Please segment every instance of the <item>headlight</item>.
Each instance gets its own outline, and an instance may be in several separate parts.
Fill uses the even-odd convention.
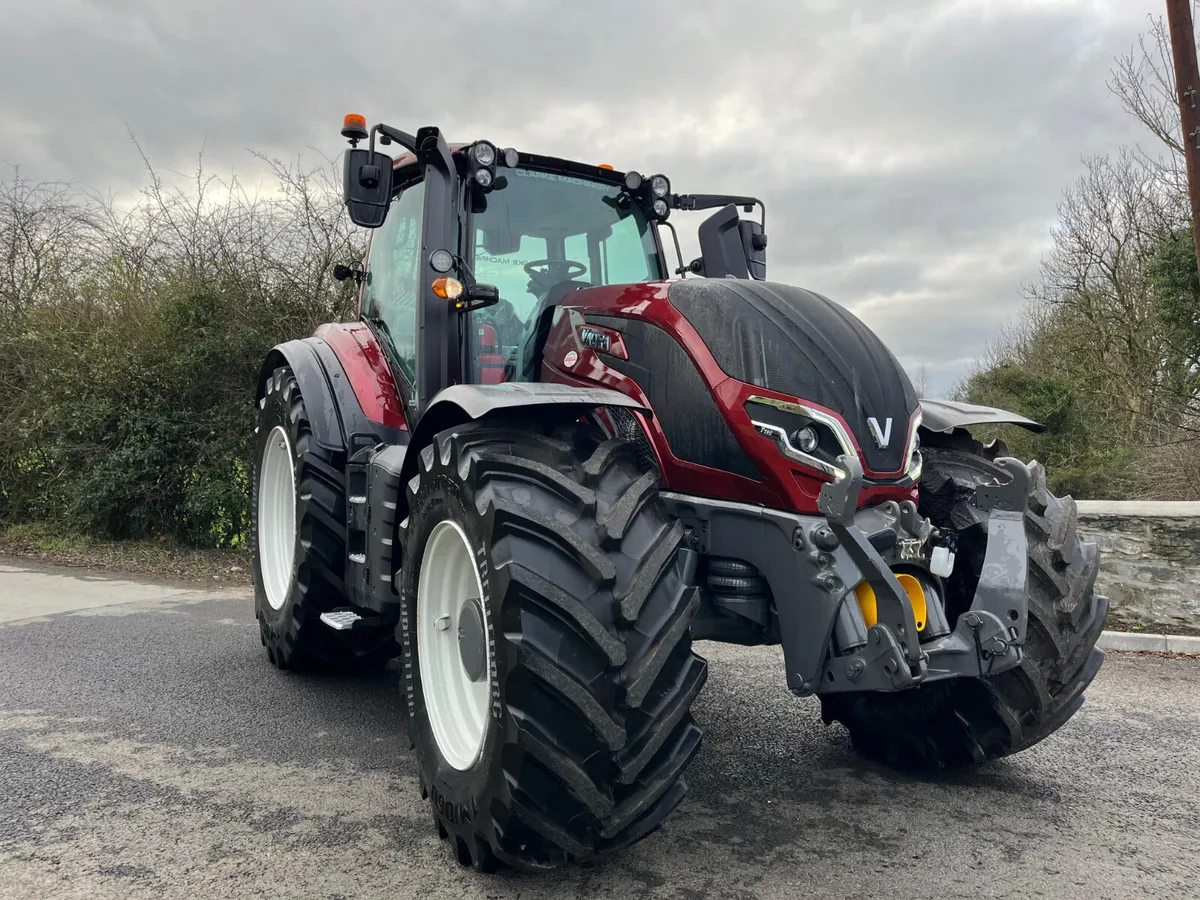
[[[656,198],[665,198],[668,194],[670,190],[670,185],[669,180],[663,175],[659,174],[651,177],[650,182],[651,191]]]
[[[909,477],[914,483],[919,481],[922,473],[923,461],[923,457],[920,451],[920,444],[919,437],[914,428],[914,436],[911,450],[906,468],[905,475]],[[917,426],[919,428],[919,420]]]
[[[491,186],[494,180],[491,170],[486,168],[480,168],[475,171],[474,176],[477,183],[482,187],[486,188]]]
[[[665,219],[668,215],[669,211],[669,207],[666,200],[660,198],[653,201],[652,208],[654,215],[660,219]]]
[[[472,151],[475,161],[482,166],[489,167],[493,165],[496,159],[496,149],[493,145],[486,141],[478,141],[473,146]]]
[[[807,426],[798,430],[792,434],[791,439],[792,443],[802,451],[811,454],[817,450],[819,442],[818,434],[812,426]]]
[[[846,475],[836,461],[841,454],[854,454],[853,447],[837,420],[801,404],[754,396],[744,406],[757,432],[775,443],[780,452],[789,459],[806,467],[837,479]]]
[[[839,480],[847,476],[837,460],[844,455],[858,458],[858,452],[844,424],[835,417],[802,401],[784,401],[755,395],[748,398],[744,408],[758,434],[771,440],[786,458]],[[886,483],[907,486],[915,485],[921,476],[923,462],[917,432],[922,423],[919,410],[910,423],[905,469],[902,475],[882,481],[866,478],[864,483]]]

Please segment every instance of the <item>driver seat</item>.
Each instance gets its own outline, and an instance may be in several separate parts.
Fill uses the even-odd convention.
[[[522,350],[520,369],[510,380],[517,380],[525,382],[534,382],[539,380],[541,359],[552,321],[554,308],[571,292],[594,286],[591,282],[567,280],[555,283],[540,300],[531,315],[527,337]]]

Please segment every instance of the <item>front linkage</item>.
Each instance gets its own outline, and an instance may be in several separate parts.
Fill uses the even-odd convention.
[[[1027,624],[1027,540],[1023,521],[1031,482],[1030,470],[1017,459],[1003,458],[995,462],[1009,477],[977,488],[973,504],[987,515],[987,546],[980,576],[970,606],[950,628],[928,557],[940,546],[947,556],[954,546],[955,535],[935,528],[909,500],[856,509],[863,478],[861,465],[856,457],[842,456],[838,463],[847,476],[824,486],[817,502],[825,517],[800,515],[761,507],[666,492],[662,495],[671,510],[690,529],[689,544],[701,553],[744,560],[756,568],[771,588],[790,689],[800,695],[871,691],[898,692],[923,683],[959,677],[989,677],[1020,665]],[[916,575],[927,598],[923,628],[896,570]],[[865,581],[875,596],[875,622],[865,621],[854,589]]]
[[[986,555],[970,609],[959,617],[954,631],[920,643],[913,603],[877,546],[879,530],[866,531],[878,517],[878,510],[856,511],[863,473],[857,458],[842,456],[838,462],[848,476],[823,486],[817,503],[840,547],[875,594],[878,621],[867,628],[867,642],[849,654],[827,660],[818,690],[822,693],[871,690],[894,691],[945,678],[990,676],[1020,665],[1027,620],[1027,549],[1024,521],[1031,474],[1024,464],[1014,458],[997,459],[997,465],[1010,475],[1008,481],[979,487],[973,503],[988,514]],[[896,547],[903,548],[915,539],[923,545],[929,539],[933,526],[919,515],[914,503],[899,503],[900,514],[892,523]],[[851,592],[844,597],[840,609],[847,610],[855,598]],[[936,598],[930,598],[927,614],[934,620]]]

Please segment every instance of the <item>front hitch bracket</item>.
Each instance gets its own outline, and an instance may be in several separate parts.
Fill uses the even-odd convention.
[[[880,624],[870,627],[868,645],[851,655],[829,659],[819,688],[822,693],[871,690],[892,691],[911,687],[914,683],[956,677],[988,677],[1021,664],[1027,625],[1027,542],[1024,521],[1031,477],[1028,468],[1017,459],[1001,458],[995,462],[1009,477],[977,488],[972,502],[988,514],[986,552],[971,607],[960,616],[952,633],[916,646],[922,660],[919,670],[910,667],[913,649],[904,639],[907,634],[916,635],[915,629],[893,633],[897,599],[894,592],[885,595],[877,582],[896,581],[858,529],[846,524],[847,504],[855,502],[862,470],[845,456],[840,462],[849,477],[823,490],[818,503],[881,602],[887,596],[892,621],[884,621],[884,604],[880,602]],[[906,597],[902,600],[910,618],[913,614]],[[910,663],[909,674],[902,671],[904,663]],[[901,627],[908,629],[908,621],[902,616]]]
[[[914,610],[907,594],[887,564],[860,529],[853,525],[863,478],[861,464],[857,458],[847,454],[838,458],[837,463],[846,475],[822,486],[817,506],[825,516],[832,530],[876,595],[878,624],[869,630],[868,652],[873,648],[887,652],[899,649],[899,659],[893,660],[894,668],[905,670],[907,674],[889,672],[889,679],[923,680],[926,668],[926,656],[921,648]],[[890,642],[881,639],[882,632],[889,632]]]

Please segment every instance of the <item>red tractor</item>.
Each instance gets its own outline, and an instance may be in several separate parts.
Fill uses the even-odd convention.
[[[891,351],[854,316],[820,294],[766,280],[764,221],[740,217],[763,205],[753,197],[674,193],[668,178],[503,149],[487,141],[451,146],[433,126],[411,134],[346,117],[345,202],[354,223],[374,230],[363,270],[339,269],[360,282],[360,318],[274,347],[261,368],[253,505],[256,612],[268,657],[278,668],[376,666],[398,656],[404,709],[423,794],[460,862],[486,870],[497,864],[537,868],[591,859],[650,835],[680,803],[703,732],[689,712],[708,675],[694,640],[782,646],[788,687],[799,696],[819,695],[825,721],[844,724],[861,754],[901,768],[962,767],[1017,752],[1053,733],[1077,711],[1103,657],[1095,647],[1108,602],[1093,590],[1098,550],[1077,537],[1074,501],[1049,494],[1042,466],[1010,458],[1001,442],[980,443],[968,429],[996,423],[1039,424],[999,410],[920,398]],[[672,269],[662,237],[672,210],[716,210],[699,228],[700,258]],[[375,145],[403,147],[394,159]]]

